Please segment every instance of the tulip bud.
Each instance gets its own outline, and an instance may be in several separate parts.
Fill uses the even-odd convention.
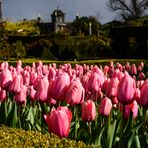
[[[125,104],[124,117],[126,120],[128,117],[129,119],[131,112],[134,119],[137,117],[138,113],[138,105],[136,101],[133,102],[133,103],[126,105]]]
[[[82,121],[85,121],[90,122],[94,120],[95,120],[96,114],[96,110],[95,103],[91,100],[87,100],[87,101],[82,103]]]
[[[6,96],[6,90],[4,90],[0,88],[0,102],[3,102],[6,98],[7,94]]]
[[[138,104],[142,105],[143,106],[147,106],[148,108],[148,79],[146,80],[145,81],[142,86],[141,89],[140,97],[141,98],[137,99]]]
[[[131,104],[134,100],[134,96],[136,89],[136,84],[134,79],[132,78],[131,77],[129,74],[125,74],[125,75],[121,80],[119,83],[118,87],[117,98],[118,96],[118,101],[123,104]]]
[[[42,78],[41,78],[38,83],[36,89],[35,97],[36,99],[41,101],[42,102],[46,102],[47,101],[48,91],[49,83],[47,77],[46,76]]]
[[[111,78],[111,79],[107,86],[106,91],[107,97],[110,97],[108,98],[112,97],[116,97],[117,95],[117,91],[119,82],[118,78]]]
[[[137,73],[137,68],[135,64],[134,63],[131,67],[131,74],[136,75]]]
[[[110,114],[112,107],[112,103],[110,99],[106,97],[102,99],[101,102],[100,106],[99,107],[99,112],[101,115],[108,116]]]
[[[68,135],[70,131],[70,124],[72,117],[72,112],[67,109],[69,108],[65,107],[59,107],[56,109],[52,109],[51,113],[47,115],[44,115],[44,117],[47,123],[49,131],[53,133],[62,138],[63,137],[68,137]]]
[[[21,88],[23,84],[23,78],[21,74],[16,74],[14,78],[9,87],[9,91],[13,93],[19,93],[20,92],[22,88]]]
[[[6,69],[2,70],[2,72],[0,74],[0,86],[4,89],[8,89],[10,84],[12,80],[12,76],[11,72],[7,69]]]
[[[16,103],[21,105],[22,104],[26,104],[27,88],[24,84],[21,88],[21,91],[15,95],[15,99]]]
[[[76,80],[71,81],[71,82],[67,88],[66,93],[66,94],[65,98],[67,103],[73,105],[82,104],[80,103],[84,102],[84,98],[85,92],[81,82],[80,82],[79,78],[74,79]]]
[[[65,98],[65,91],[68,86],[70,82],[70,78],[68,74],[67,73],[63,73],[63,72],[59,74],[58,74],[55,79],[56,80],[53,80],[51,88],[51,90],[49,90],[51,93],[51,97],[56,100],[63,100],[61,99]]]

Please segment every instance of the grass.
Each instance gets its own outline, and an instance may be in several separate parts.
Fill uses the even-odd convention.
[[[34,61],[35,63],[41,60],[44,64],[55,63],[59,65],[60,64],[69,63],[73,65],[76,64],[85,64],[83,63],[91,65],[91,64],[95,65],[93,64],[106,64],[110,62],[111,60],[115,62],[115,63],[120,62],[118,63],[123,63],[130,62],[131,64],[134,63],[139,63],[143,61],[144,63],[148,63],[148,60],[142,59],[106,59],[90,60],[82,60],[64,61],[48,60],[33,58],[24,58],[23,60],[22,58],[22,63],[26,65],[29,64],[29,65],[33,63]],[[8,60],[6,60],[10,63],[14,64],[18,61],[17,60],[12,58]],[[5,60],[0,60],[0,62],[2,62]]]

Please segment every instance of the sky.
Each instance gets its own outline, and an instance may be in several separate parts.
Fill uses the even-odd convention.
[[[34,19],[38,17],[39,16],[39,14],[43,21],[51,21],[51,14],[57,7],[65,13],[65,21],[68,22],[69,22],[75,19],[77,11],[80,17],[85,16],[97,16],[98,13],[99,15],[99,21],[103,24],[108,22],[111,21],[116,18],[116,14],[110,10],[109,9],[108,5],[107,7],[108,0],[2,0],[2,14],[4,19],[12,21],[17,21],[25,19],[23,18],[30,19]]]

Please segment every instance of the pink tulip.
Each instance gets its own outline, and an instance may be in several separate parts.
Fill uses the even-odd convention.
[[[30,100],[33,101],[35,101],[35,97],[36,91],[33,86],[30,86],[29,91]]]
[[[15,99],[16,103],[20,105],[25,104],[26,104],[27,90],[27,88],[24,84],[21,88],[21,91],[15,95]]]
[[[29,72],[25,70],[24,72],[23,70],[23,84],[29,86],[30,82],[30,73]]]
[[[105,66],[103,70],[104,74],[107,75],[109,70],[109,66]]]
[[[43,75],[47,75],[48,73],[48,66],[47,65],[43,65],[42,67],[42,71]]]
[[[23,84],[23,78],[21,74],[16,74],[14,78],[9,87],[9,91],[13,93],[19,93],[20,92],[22,88],[21,88]]]
[[[141,98],[137,99],[138,104],[142,105],[143,106],[147,106],[148,108],[148,79],[146,80],[145,81],[142,86],[141,89],[140,97]]]
[[[140,96],[141,92],[139,88],[136,88],[135,95],[134,96],[134,100],[139,100],[140,98]]]
[[[110,78],[107,78],[104,82],[101,88],[102,92],[104,92],[105,93],[108,85],[110,81]]]
[[[144,80],[138,80],[137,82],[137,86],[140,90],[144,82]]]
[[[91,76],[91,74],[92,73],[88,72],[82,77],[82,81],[81,81],[84,88],[87,93],[88,91],[88,85],[89,79]]]
[[[119,69],[116,69],[113,73],[112,77],[116,78],[116,76],[119,80],[120,81],[124,76],[123,72],[119,71]]]
[[[55,69],[51,67],[49,70],[48,79],[50,80],[54,80],[56,75],[56,70]]]
[[[36,88],[35,99],[36,99],[42,102],[46,102],[47,100],[48,92],[49,82],[46,76],[45,76],[41,78],[38,83]]]
[[[40,67],[44,66],[43,65],[43,62],[41,60],[37,62],[37,66]]]
[[[93,72],[90,77],[88,81],[88,91],[94,92],[93,91],[97,92],[100,88],[102,84],[100,83],[102,83],[101,80],[101,79],[98,73],[94,72]]]
[[[32,69],[32,72],[30,74],[30,85],[34,85],[34,87],[37,83],[37,80],[38,76],[36,72],[35,73],[35,69]]]
[[[130,71],[131,69],[131,67],[128,61],[125,66],[125,70]]]
[[[7,69],[6,69],[2,70],[2,72],[0,74],[0,87],[2,87],[4,89],[8,89],[10,84],[12,80],[12,76],[11,72]]]
[[[138,69],[137,67],[138,71],[142,71],[143,67],[139,65],[138,64]]]
[[[140,80],[144,80],[145,78],[145,74],[142,72],[140,72],[138,76]]]
[[[137,68],[135,64],[134,63],[131,67],[131,74],[136,75],[137,73]]]
[[[63,137],[68,137],[70,130],[70,124],[72,117],[72,112],[67,109],[69,108],[65,107],[59,107],[56,109],[52,109],[51,113],[47,115],[44,115],[44,117],[48,126],[49,131],[53,133],[62,138]]]
[[[17,60],[16,71],[19,73],[23,71],[22,65],[22,61],[20,59],[18,62]]]
[[[143,69],[144,65],[144,62],[142,62],[139,64]]]
[[[9,65],[7,61],[6,62],[2,62],[0,65],[0,70],[8,69],[9,67]]]
[[[74,79],[76,80],[71,81],[69,85],[66,90],[66,94],[65,98],[67,103],[72,105],[81,104],[83,101],[84,103],[84,98],[85,92],[81,82],[80,82],[79,78]]]
[[[105,76],[103,72],[99,67],[95,65],[93,69],[92,70],[93,74],[94,73],[96,72],[99,76],[99,78],[100,76],[99,81],[101,87],[104,82],[105,78]]]
[[[2,102],[6,99],[7,95],[6,94],[6,90],[3,90],[1,87],[0,90],[0,102]]]
[[[131,104],[125,105],[124,116],[125,119],[129,118],[131,113],[132,113],[132,117],[135,119],[137,117],[138,113],[138,105],[136,101],[132,102]]]
[[[66,73],[61,72],[63,73],[59,74],[56,76],[54,81],[53,81],[51,89],[50,88],[49,93],[51,93],[51,95],[50,95],[53,99],[58,100],[62,100],[65,96],[65,91],[67,87],[70,83],[70,78],[68,74]]]
[[[118,94],[117,92],[118,101],[123,104],[131,104],[134,100],[134,96],[136,89],[136,84],[134,79],[132,78],[131,77],[129,74],[125,74],[125,75],[121,80],[119,83],[118,88]]]
[[[96,114],[96,110],[95,103],[91,100],[87,100],[87,101],[82,103],[82,121],[90,122],[94,120],[95,120]]]
[[[106,97],[102,99],[99,107],[99,112],[101,115],[108,116],[110,114],[112,107],[112,103],[110,99]]]
[[[107,97],[110,97],[108,98],[112,97],[116,97],[117,95],[118,86],[119,82],[118,78],[111,78],[110,82],[108,84],[106,89],[106,93]]]

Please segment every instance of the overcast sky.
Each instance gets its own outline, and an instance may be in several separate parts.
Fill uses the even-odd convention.
[[[95,16],[99,13],[100,14],[100,18],[98,19],[102,22],[100,23],[105,23],[110,21],[116,18],[116,14],[110,11],[107,5],[108,1],[109,0],[2,0],[2,8],[3,18],[13,21],[16,21],[21,20],[25,18],[28,19],[32,19],[37,18],[37,17],[40,13],[41,18],[45,21],[51,21],[51,16],[50,16],[53,11],[53,10],[57,8],[57,5],[65,14],[66,12],[65,21],[67,21],[68,22],[74,20],[77,12],[78,12],[80,17],[83,16]]]

